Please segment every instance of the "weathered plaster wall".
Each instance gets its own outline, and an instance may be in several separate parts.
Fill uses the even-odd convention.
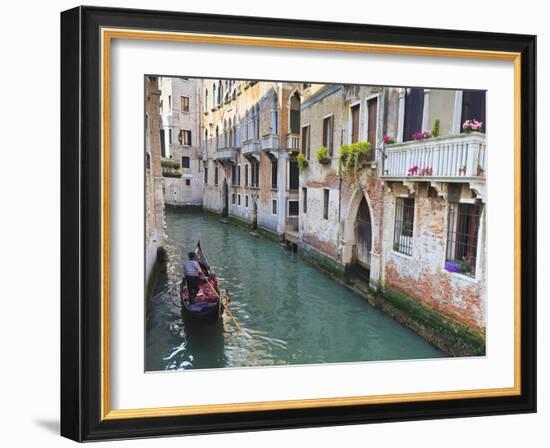
[[[485,329],[485,269],[478,270],[478,277],[474,279],[461,274],[448,272],[444,269],[446,242],[446,221],[448,202],[443,198],[435,196],[425,183],[419,188],[415,198],[415,210],[412,252],[411,256],[404,255],[393,250],[393,225],[385,226],[383,234],[384,269],[383,286],[403,292],[432,309],[481,332]],[[384,221],[394,224],[395,216],[395,196],[387,191],[384,201]]]

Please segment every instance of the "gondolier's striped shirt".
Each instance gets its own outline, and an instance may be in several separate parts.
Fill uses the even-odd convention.
[[[198,276],[200,271],[201,271],[200,266],[198,262],[194,260],[187,260],[184,265],[183,272],[185,277],[196,277]]]

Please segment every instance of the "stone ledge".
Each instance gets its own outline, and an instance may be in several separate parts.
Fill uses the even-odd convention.
[[[454,357],[475,356],[485,356],[485,334],[479,334],[462,324],[449,319],[419,303],[403,293],[387,288],[380,288],[380,293],[375,293],[371,290],[367,291],[362,287],[361,292],[366,295],[369,302],[372,306],[381,310],[395,319],[400,323],[421,336],[439,349]]]

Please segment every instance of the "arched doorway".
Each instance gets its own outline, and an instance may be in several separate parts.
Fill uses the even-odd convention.
[[[370,259],[372,247],[372,227],[369,207],[365,197],[363,197],[359,206],[357,214],[356,233],[356,263],[363,267],[370,270]]]
[[[229,198],[227,180],[224,178],[222,190],[222,197],[223,203],[222,216],[227,218],[228,214],[229,202]]]

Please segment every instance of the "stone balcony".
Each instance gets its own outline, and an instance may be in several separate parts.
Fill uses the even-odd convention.
[[[273,157],[278,158],[279,154],[280,145],[279,144],[279,136],[276,134],[268,134],[263,136],[262,137],[260,142],[261,146],[261,150],[264,151]]]
[[[258,140],[252,139],[244,142],[243,143],[241,147],[241,151],[242,155],[249,157],[253,157],[259,160],[260,154],[260,141]]]
[[[237,157],[237,152],[235,148],[231,147],[220,148],[215,150],[213,154],[213,158],[215,161],[224,162],[236,163]]]
[[[385,158],[381,174],[381,178],[389,181],[394,180],[452,182],[484,182],[486,175],[486,139],[483,133],[474,132],[474,133],[426,139],[388,145],[385,148]]]
[[[290,133],[288,135],[287,133],[286,146],[287,151],[298,152],[300,151],[300,134]]]

